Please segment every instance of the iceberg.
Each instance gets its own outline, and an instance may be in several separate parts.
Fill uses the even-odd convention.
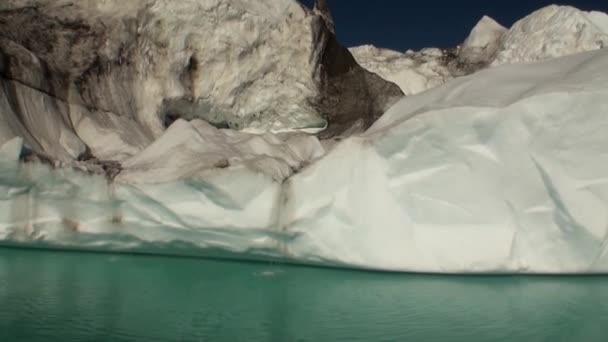
[[[101,175],[89,175],[75,168],[57,168],[39,163],[23,163],[18,160],[25,150],[19,137],[3,144],[0,168],[0,238],[2,244],[119,251],[134,251],[223,256],[394,271],[453,273],[608,273],[608,137],[605,133],[608,128],[608,50],[603,49],[536,63],[498,66],[452,80],[442,86],[400,100],[363,134],[355,134],[330,145],[311,136],[261,135],[213,128],[204,122],[178,120],[148,149],[123,163],[124,168],[113,181]]]
[[[508,30],[487,16],[482,18],[462,45],[454,49],[426,49],[402,53],[368,46],[347,50],[338,43],[326,1],[318,1],[312,10],[293,0],[281,0],[272,5],[254,0],[183,0],[85,1],[7,0],[0,5],[0,245],[68,249],[211,256],[393,271],[451,273],[608,273],[608,136],[608,84],[607,15],[597,12],[583,12],[569,7],[551,6],[531,14]]]

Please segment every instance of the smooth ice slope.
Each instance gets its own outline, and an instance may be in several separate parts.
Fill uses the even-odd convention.
[[[275,158],[267,153],[275,138],[230,137],[221,131],[204,134],[227,148],[234,148],[235,163],[224,164],[221,152],[216,167],[202,166],[193,176],[174,167],[190,161],[171,154],[188,155],[188,149],[205,149],[206,143],[181,142],[180,137],[205,131],[208,126],[178,121],[166,134],[163,145],[132,160],[132,167],[150,166],[150,174],[156,174],[165,158],[171,158],[173,180],[156,183],[126,181],[108,182],[105,178],[33,163],[19,164],[16,160],[20,144],[19,137],[3,145],[2,153],[8,156],[0,164],[0,238],[3,244],[36,243],[67,248],[93,248],[107,250],[142,250],[178,254],[218,252],[234,253],[242,258],[281,258],[297,262],[387,270],[456,273],[485,272],[524,273],[608,273],[608,155],[605,150],[608,145],[608,73],[608,49],[534,64],[502,66],[450,81],[447,85],[404,99],[390,110],[365,134],[345,139],[320,160],[313,161],[322,151],[314,141],[295,142],[296,150],[273,150],[276,158],[292,158],[300,164],[313,163],[284,181],[269,168],[255,168],[247,156]],[[135,178],[147,179],[145,170]]]
[[[494,68],[452,81],[444,86],[420,95],[406,98],[395,106],[364,135],[345,141],[319,162],[289,180],[288,189],[291,200],[284,214],[290,231],[299,235],[289,252],[302,257],[319,258],[364,267],[406,271],[455,272],[504,272],[579,273],[608,271],[608,162],[606,130],[608,126],[608,51],[603,50],[532,65]]]

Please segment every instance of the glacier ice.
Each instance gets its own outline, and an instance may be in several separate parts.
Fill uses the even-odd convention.
[[[166,182],[178,179],[193,178],[212,170],[240,167],[244,167],[268,176],[278,181],[282,181],[309,163],[324,155],[325,149],[316,137],[303,134],[290,134],[276,135],[268,133],[264,134],[252,134],[226,129],[218,129],[203,120],[194,120],[190,122],[180,119],[173,124],[162,136],[139,154],[122,162],[122,169],[116,179],[121,182],[135,183]]]
[[[93,1],[3,0],[0,9],[0,106],[4,116],[0,122],[0,143],[21,135],[29,147],[38,153],[65,162],[90,154],[100,159],[125,160],[137,154],[159,137],[175,119],[203,119],[217,126],[262,133],[299,130],[339,134],[355,123],[365,129],[403,94],[398,87],[361,68],[346,49],[340,46],[323,17],[294,0],[257,1],[253,0],[115,0]]]
[[[357,46],[349,49],[359,64],[368,70],[377,74],[387,80],[393,82],[399,86],[405,95],[413,95],[435,87],[444,83],[453,77],[450,68],[446,65],[445,60],[442,56],[446,53],[441,50],[429,48],[418,52],[410,51],[403,53],[389,49],[379,48],[371,45]]]
[[[463,43],[459,48],[458,57],[461,63],[470,64],[474,64],[479,63],[484,64],[494,59],[502,39],[507,29],[488,16],[484,16],[476,25]]]
[[[476,25],[462,44],[454,49],[424,49],[418,52],[410,51],[404,53],[370,46],[355,47],[350,49],[359,64],[387,80],[398,84],[406,95],[416,94],[442,84],[451,79],[475,72],[483,68],[505,64],[526,63],[564,56],[581,52],[596,50],[608,46],[608,15],[600,12],[585,12],[569,6],[551,5],[534,12],[517,22],[508,30],[491,18],[484,16]]]
[[[608,46],[608,15],[600,12],[585,12],[569,6],[550,5],[537,11],[515,23],[503,39],[493,65],[512,63],[525,63],[599,49]]]
[[[3,244],[30,244],[66,248],[81,248],[192,254],[205,251],[239,253],[241,257],[281,259],[297,262],[396,271],[459,273],[490,272],[505,273],[608,273],[608,166],[607,141],[608,83],[608,49],[530,64],[500,66],[449,81],[446,85],[400,100],[365,133],[346,138],[327,151],[314,137],[302,138],[284,144],[274,139],[288,139],[292,135],[259,137],[240,132],[239,137],[197,121],[176,121],[155,146],[125,165],[133,171],[148,167],[160,180],[142,175],[111,181],[99,175],[90,175],[68,168],[55,169],[39,163],[17,163],[20,137],[3,144],[2,153],[8,156],[0,162],[0,238]],[[217,155],[213,165],[201,165],[189,169],[192,158],[180,158],[195,150]],[[271,162],[260,167],[250,161],[257,159],[281,159],[297,173],[290,176],[280,171],[288,169]],[[236,149],[234,162],[217,166],[227,155],[206,145]],[[164,161],[170,169],[166,175],[161,171]],[[205,132],[199,144],[194,137]]]
[[[475,26],[461,46],[451,49],[426,48],[416,52],[410,50],[404,53],[368,45],[350,48],[353,55],[359,64],[370,71],[376,73],[383,78],[398,85],[406,95],[413,95],[438,86],[455,77],[466,75],[488,66],[494,59],[504,35],[508,30],[488,16],[484,16]]]

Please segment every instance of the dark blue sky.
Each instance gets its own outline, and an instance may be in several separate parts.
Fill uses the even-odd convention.
[[[572,0],[568,1],[550,0],[444,0],[328,0],[336,25],[338,38],[343,45],[350,46],[368,44],[404,51],[408,49],[416,50],[425,47],[452,47],[462,42],[479,19],[484,15],[488,15],[506,27],[510,27],[515,21],[540,8],[553,3],[572,6],[585,10],[599,10],[608,13],[608,0]],[[301,0],[310,7],[315,0]]]

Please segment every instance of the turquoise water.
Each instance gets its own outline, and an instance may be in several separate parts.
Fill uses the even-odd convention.
[[[608,277],[460,277],[374,273],[255,263],[222,262],[202,259],[40,251],[0,248],[0,341],[333,341],[608,341]]]

